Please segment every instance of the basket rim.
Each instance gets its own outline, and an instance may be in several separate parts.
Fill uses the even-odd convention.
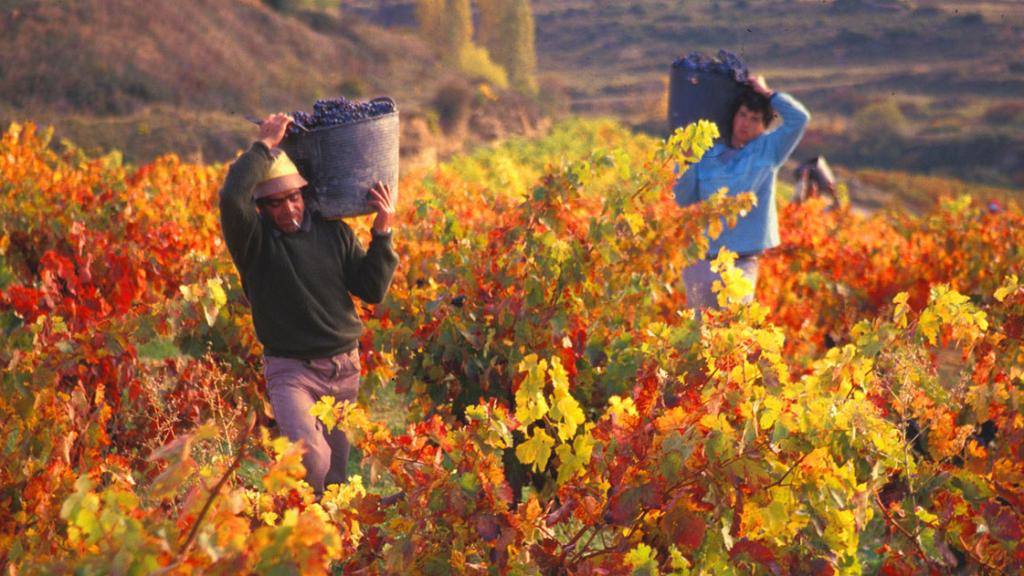
[[[730,80],[739,85],[744,85],[744,83],[736,80],[731,73],[721,71],[703,70],[692,70],[681,67],[672,66],[670,76],[674,77],[681,73],[691,75],[703,74],[721,77]]]
[[[328,126],[323,126],[309,129],[303,133],[286,135],[288,137],[310,135],[329,131],[335,129],[353,126],[372,121],[382,120],[399,115],[399,111],[397,107],[392,112],[370,117],[363,118],[349,122]]]

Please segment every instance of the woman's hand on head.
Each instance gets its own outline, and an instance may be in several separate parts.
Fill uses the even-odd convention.
[[[755,92],[766,97],[771,97],[775,92],[768,87],[765,77],[762,75],[757,75],[750,77],[749,84]]]

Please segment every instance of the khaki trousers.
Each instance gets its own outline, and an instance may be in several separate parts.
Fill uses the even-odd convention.
[[[322,396],[330,396],[339,401],[356,401],[359,387],[360,365],[358,349],[332,357],[310,360],[265,356],[265,374],[268,392],[276,421],[282,433],[294,442],[302,441],[306,447],[303,461],[306,471],[306,479],[319,497],[327,485],[346,482],[347,478],[347,465],[350,448],[346,435],[338,430],[327,433],[322,422],[310,414],[310,409]]]

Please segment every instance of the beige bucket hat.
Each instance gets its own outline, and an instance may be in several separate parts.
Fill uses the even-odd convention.
[[[282,192],[306,186],[308,182],[302,177],[294,164],[283,150],[276,148],[271,151],[273,159],[272,163],[265,176],[254,189],[253,199],[258,200]]]

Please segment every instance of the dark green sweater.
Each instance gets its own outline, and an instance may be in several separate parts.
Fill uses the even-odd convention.
[[[391,235],[374,235],[365,253],[347,223],[323,219],[307,210],[303,229],[293,234],[282,234],[260,216],[251,197],[253,189],[271,165],[269,150],[261,143],[256,143],[232,164],[220,196],[221,225],[227,246],[241,278],[243,288],[250,302],[256,333],[267,355],[304,359],[322,358],[349,351],[357,346],[363,327],[352,300],[353,295],[368,303],[379,303],[385,296],[399,259],[391,244]]]

